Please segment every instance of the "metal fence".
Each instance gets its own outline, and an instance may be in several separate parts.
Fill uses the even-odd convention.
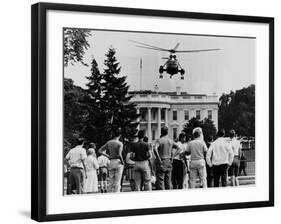
[[[255,141],[243,141],[242,144],[242,154],[240,162],[239,175],[240,176],[255,176]]]

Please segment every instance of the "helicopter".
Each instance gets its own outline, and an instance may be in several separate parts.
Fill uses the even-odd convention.
[[[167,60],[164,64],[159,67],[159,71],[160,75],[159,78],[163,78],[163,73],[165,72],[168,74],[170,74],[170,78],[179,73],[180,73],[182,81],[184,78],[185,70],[183,69],[178,60],[176,56],[176,53],[194,53],[201,52],[212,51],[221,50],[218,48],[212,49],[208,49],[188,50],[177,50],[180,44],[181,43],[177,43],[174,48],[170,49],[167,49],[151,45],[136,41],[132,40],[128,40],[133,43],[137,44],[136,47],[148,49],[153,50],[169,52],[170,53],[169,57],[163,57],[161,58]]]

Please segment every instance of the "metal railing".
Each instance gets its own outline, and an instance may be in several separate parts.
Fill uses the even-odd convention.
[[[242,142],[242,153],[240,162],[239,175],[240,176],[255,176],[255,141],[246,141]]]

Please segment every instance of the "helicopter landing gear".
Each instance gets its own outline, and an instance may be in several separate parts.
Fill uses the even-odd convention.
[[[181,79],[182,80],[184,80],[184,76],[182,74]]]
[[[159,72],[161,75],[164,71],[164,66],[160,66],[159,68]]]
[[[161,73],[159,77],[161,80],[163,77],[163,75]]]
[[[170,75],[170,79],[172,79],[172,75]]]

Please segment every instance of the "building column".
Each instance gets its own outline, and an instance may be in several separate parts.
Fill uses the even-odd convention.
[[[208,118],[208,113],[206,108],[202,108],[201,111],[201,120],[205,120],[203,119]]]
[[[149,107],[147,108],[148,112],[148,138],[149,142],[152,142],[152,138],[151,123],[151,107]]]
[[[139,122],[137,128],[137,130],[140,130],[140,115],[137,119],[137,122]],[[135,109],[137,110],[137,114],[140,114],[140,108],[138,107]]]
[[[158,111],[158,138],[160,138],[161,128],[161,109],[159,106]]]
[[[214,122],[216,128],[218,131],[218,108],[214,108],[212,111],[212,119]]]
[[[168,125],[168,108],[165,108],[165,126],[169,128]]]
[[[196,117],[196,113],[195,110],[196,112],[195,108],[191,108],[190,110],[189,119]]]

